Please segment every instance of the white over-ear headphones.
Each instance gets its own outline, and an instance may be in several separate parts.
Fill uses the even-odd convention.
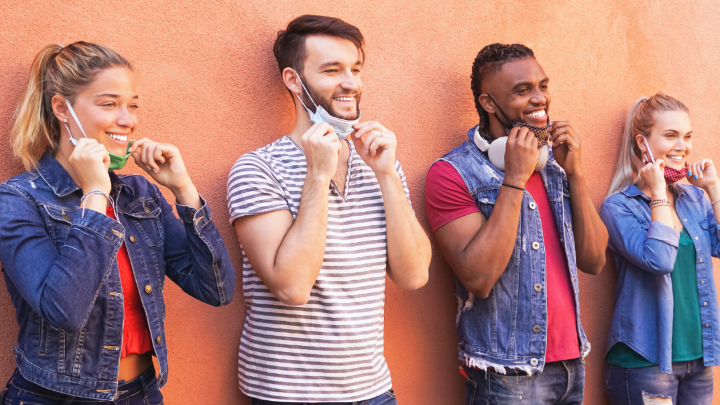
[[[479,149],[483,152],[487,152],[490,162],[498,169],[504,172],[505,170],[505,160],[506,144],[509,137],[505,136],[496,139],[490,144],[479,132],[479,126],[475,128],[474,138],[474,142]],[[538,160],[534,171],[541,171],[546,166],[549,155],[549,149],[548,145],[544,145],[539,151]]]

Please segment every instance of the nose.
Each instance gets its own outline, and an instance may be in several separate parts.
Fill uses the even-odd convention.
[[[133,118],[133,115],[128,108],[118,108],[118,116],[116,122],[117,125],[122,127],[131,128],[136,124]]]
[[[685,141],[682,137],[678,137],[676,141],[674,146],[674,150],[679,151],[683,151],[687,149],[687,147],[685,143]]]
[[[341,86],[344,90],[349,91],[357,91],[359,88],[359,78],[355,75],[351,69],[347,69],[344,73],[342,77]]]
[[[547,102],[547,98],[545,94],[538,88],[536,88],[532,91],[530,101],[532,104],[545,105]]]

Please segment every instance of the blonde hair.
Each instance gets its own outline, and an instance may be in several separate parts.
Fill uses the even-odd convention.
[[[619,157],[615,168],[612,182],[607,196],[620,192],[632,184],[639,185],[643,181],[638,175],[640,169],[645,165],[642,161],[642,153],[636,141],[636,135],[641,134],[646,137],[650,135],[651,130],[656,120],[655,113],[663,111],[682,111],[689,113],[687,106],[680,101],[666,94],[660,92],[650,97],[642,97],[636,100],[628,112],[621,142]]]
[[[133,71],[132,64],[109,47],[80,41],[64,47],[58,44],[47,44],[36,56],[32,64],[27,82],[14,115],[15,120],[11,132],[11,142],[14,155],[20,158],[26,169],[30,170],[36,167],[39,159],[45,150],[54,155],[57,151],[60,139],[60,123],[52,110],[52,98],[56,95],[61,95],[72,103],[76,95],[95,79],[97,73],[112,67],[126,67]]]

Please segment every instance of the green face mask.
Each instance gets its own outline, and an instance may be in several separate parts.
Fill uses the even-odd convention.
[[[111,153],[109,153],[110,159],[109,171],[118,170],[122,169],[126,165],[128,158],[132,155],[129,152],[129,150],[133,142],[134,141],[129,141],[127,147],[125,156],[122,156]]]

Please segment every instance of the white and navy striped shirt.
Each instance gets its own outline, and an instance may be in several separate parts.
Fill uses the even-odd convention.
[[[328,223],[325,254],[319,275],[312,289],[308,303],[301,306],[287,306],[274,297],[254,271],[243,250],[243,289],[247,310],[239,351],[239,388],[250,397],[277,402],[349,402],[373,398],[389,390],[392,384],[389,370],[384,357],[384,299],[387,253],[385,212],[380,188],[374,172],[366,165],[355,151],[352,142],[348,142],[351,149],[344,196],[340,194],[334,182],[330,184]],[[286,135],[278,140],[241,157],[231,170],[228,181],[228,203],[231,223],[239,217],[287,209],[296,218],[307,170],[304,152]],[[400,164],[396,163],[408,200],[409,194]]]

